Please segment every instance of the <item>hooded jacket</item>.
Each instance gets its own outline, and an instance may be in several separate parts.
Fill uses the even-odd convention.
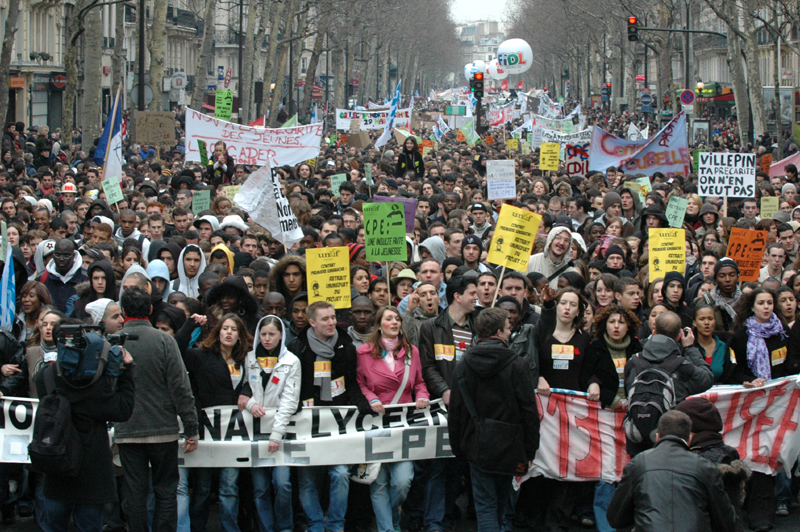
[[[116,282],[116,278],[113,266],[109,261],[103,259],[92,263],[88,266],[86,276],[88,281],[76,287],[76,295],[81,296],[75,302],[73,308],[72,317],[83,319],[87,317],[85,309],[86,305],[100,298],[107,298],[114,301],[118,300],[118,291]],[[95,270],[103,270],[106,280],[106,286],[103,294],[97,294],[94,290],[91,284],[92,275]]]
[[[150,277],[147,272],[143,267],[138,264],[132,264],[128,269],[123,276],[119,286],[119,289],[116,300],[120,302],[122,294],[125,280],[127,279],[127,277],[134,273],[139,273],[145,276],[149,281]]]
[[[178,278],[177,266],[180,262],[180,258],[182,250],[178,244],[173,242],[170,242],[157,251],[158,255],[160,255],[154,258],[160,258],[161,252],[162,250],[170,252],[176,266],[175,272],[171,274],[170,280],[174,280]]]
[[[557,272],[564,273],[568,271],[577,271],[572,265],[570,259],[570,252],[572,241],[572,233],[569,227],[559,227],[552,228],[548,235],[545,246],[544,251],[531,256],[528,265],[526,273],[539,272],[549,279],[550,288],[558,289],[558,276],[550,277]],[[555,263],[550,259],[549,250],[551,245],[556,236],[565,231],[570,240],[568,244],[563,258],[559,261]]]
[[[624,380],[626,396],[638,375],[644,370],[651,367],[657,367],[673,357],[682,357],[682,363],[672,375],[674,382],[676,394],[676,403],[683,401],[686,397],[707,391],[714,383],[713,372],[704,357],[696,347],[681,348],[676,341],[660,334],[654,334],[646,344],[642,352],[631,357],[626,363],[624,373]]]
[[[220,251],[224,252],[228,260],[227,270],[229,276],[233,273],[234,262],[234,258],[233,254],[225,244],[221,243],[214,247],[209,255],[210,258],[215,251]]]
[[[55,261],[51,261],[47,266],[44,273],[38,279],[50,292],[54,306],[63,312],[67,312],[67,304],[69,299],[77,293],[76,289],[76,285],[87,280],[86,275],[82,267],[82,257],[78,251],[74,251],[73,263],[70,269],[64,276],[57,272]]]
[[[649,235],[647,224],[647,216],[656,216],[660,222],[659,227],[664,228],[669,227],[669,222],[666,216],[664,209],[657,204],[654,203],[643,210],[641,214],[639,231],[642,239],[647,239]]]
[[[686,283],[684,277],[678,272],[672,271],[674,272],[668,272],[665,276],[661,291],[663,299],[662,304],[667,308],[680,316],[683,327],[691,327],[693,324],[693,319],[690,311],[685,302],[686,294]],[[681,298],[677,306],[673,306],[666,297],[667,287],[671,281],[679,281],[683,287]]]
[[[703,219],[704,215],[710,213],[715,215],[714,222],[712,227],[715,228],[719,219],[719,215],[717,207],[712,203],[704,203],[700,209],[698,216],[698,221],[695,225],[695,234],[698,241],[707,233]]]
[[[138,241],[141,246],[142,255],[146,257],[149,256],[150,241],[136,228],[134,228],[133,232],[125,238],[122,233],[122,227],[120,227],[114,234],[113,238],[122,249],[125,240],[134,239]]]
[[[286,348],[286,331],[282,320],[276,316],[272,315],[261,318],[255,330],[259,332],[262,322],[267,318],[276,318],[281,326],[281,345],[269,353],[261,342],[258,334],[255,335],[253,348],[247,355],[245,362],[248,378],[240,394],[250,397],[246,408],[252,412],[253,406],[257,404],[263,407],[276,409],[270,433],[270,441],[282,442],[291,416],[299,409],[301,382],[301,364],[299,358]]]
[[[199,278],[206,268],[206,261],[205,256],[201,249],[195,245],[188,245],[181,252],[177,262],[178,280],[175,290],[184,293],[187,297],[198,298],[199,294]],[[200,254],[200,266],[194,278],[187,278],[184,268],[184,256],[187,250],[191,250]]]
[[[239,315],[247,327],[248,331],[254,334],[256,330],[257,325],[261,318],[259,304],[255,297],[249,291],[243,278],[238,276],[229,276],[222,283],[218,284],[206,293],[205,301],[207,310],[220,303],[221,299],[226,295],[233,295],[238,302],[237,307],[231,310]]]
[[[29,279],[33,280],[45,272],[45,268],[44,257],[47,252],[51,253],[55,246],[55,240],[51,239],[47,239],[40,242],[37,246],[33,259],[35,270],[34,274]]]
[[[446,258],[446,250],[444,242],[441,237],[436,236],[428,238],[419,244],[419,248],[426,248],[431,255],[433,259],[437,261],[441,265]]]
[[[456,456],[473,456],[485,448],[495,448],[524,449],[524,455],[512,457],[514,463],[526,463],[534,459],[539,445],[539,413],[527,363],[499,339],[482,339],[468,350],[456,368],[452,381],[452,389],[448,411],[448,426],[451,447]],[[475,422],[468,410],[463,397],[464,391],[459,381],[461,376],[464,380],[468,393],[480,418],[497,421],[521,427],[518,437],[522,438],[522,447],[506,441],[491,441],[481,440],[476,432]],[[501,470],[497,464],[481,464],[479,468],[489,473],[508,475],[519,474],[518,471]]]
[[[149,262],[148,267],[147,265],[146,273],[149,279],[160,278],[164,279],[166,282],[166,287],[162,294],[162,299],[165,303],[172,292],[173,292],[170,279],[169,268],[161,259],[156,259]]]

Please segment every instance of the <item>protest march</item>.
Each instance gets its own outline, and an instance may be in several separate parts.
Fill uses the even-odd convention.
[[[553,75],[536,42],[518,37],[510,32],[475,38],[491,55],[449,70],[397,46],[382,65],[364,65],[374,37],[336,56],[329,76],[321,42],[292,35],[263,37],[288,84],[264,82],[251,64],[245,91],[224,67],[199,69],[211,76],[204,97],[186,97],[186,76],[164,77],[169,110],[129,99],[136,91],[125,83],[106,94],[101,124],[48,128],[46,116],[5,122],[0,164],[0,509],[7,530],[83,531],[386,532],[629,530],[789,530],[797,527],[800,504],[800,263],[799,132],[782,122],[780,86],[770,115],[736,94],[736,106],[718,105],[700,84],[666,92],[642,75],[625,76],[626,90],[596,79],[591,59]],[[268,8],[288,28],[312,15],[327,36],[337,15],[314,2],[293,1]],[[631,17],[627,22],[629,44],[654,31]],[[240,13],[249,33],[263,36],[264,24]],[[289,40],[315,59],[285,56]],[[298,67],[312,86],[294,85]],[[193,90],[204,92],[206,81],[192,78]],[[341,44],[325,39],[325,55]],[[176,26],[189,15],[175,8]]]

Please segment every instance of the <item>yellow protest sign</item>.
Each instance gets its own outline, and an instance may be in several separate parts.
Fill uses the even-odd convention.
[[[685,242],[685,229],[656,229],[650,228],[649,233],[649,277],[651,281],[664,276],[669,272],[676,271],[684,275],[686,265]]]
[[[508,139],[506,142],[506,148],[509,150],[518,150],[519,147],[517,139]]]
[[[539,168],[542,170],[559,170],[560,143],[542,143],[540,149]]]
[[[541,220],[541,215],[506,204],[502,206],[488,253],[488,261],[520,272],[526,272],[536,234]]]
[[[780,197],[773,197],[763,196],[761,200],[760,216],[762,220],[767,220],[772,219],[779,209],[779,205]]]
[[[348,247],[312,248],[307,249],[305,254],[307,267],[307,288],[309,304],[319,301],[326,301],[330,303],[337,309],[350,308],[351,304],[350,297],[350,279],[349,252]]]
[[[241,187],[241,185],[230,185],[225,187],[225,191],[226,197],[228,200],[232,202],[234,197]]]

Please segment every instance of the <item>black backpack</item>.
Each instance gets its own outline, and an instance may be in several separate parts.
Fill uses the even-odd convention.
[[[78,476],[82,461],[82,444],[79,433],[72,420],[71,405],[66,396],[57,390],[54,375],[55,367],[51,365],[43,370],[47,395],[40,398],[34,421],[33,437],[28,449],[32,470],[42,474],[72,477]]]
[[[660,417],[665,413],[676,406],[676,394],[673,374],[682,363],[684,359],[678,355],[667,359],[658,365],[649,365],[637,375],[628,392],[628,399],[627,412],[623,424],[627,440],[636,443],[655,443],[655,435]],[[633,355],[643,361],[640,354]]]

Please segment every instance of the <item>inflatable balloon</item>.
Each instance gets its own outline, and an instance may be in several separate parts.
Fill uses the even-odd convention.
[[[502,80],[507,78],[508,72],[504,69],[500,67],[496,58],[487,64],[487,68],[488,74],[492,79],[497,80]]]
[[[510,74],[521,74],[527,71],[531,67],[532,61],[532,50],[529,44],[525,41],[521,39],[510,39],[500,44],[498,48],[498,64],[500,68]]]
[[[481,72],[487,75],[487,66],[485,62],[481,60],[477,60],[464,66],[464,74],[466,79],[469,80],[472,78],[472,74],[477,72]]]
[[[467,63],[464,67],[464,73],[465,79],[470,80],[471,78],[472,70],[473,66],[472,63]]]

